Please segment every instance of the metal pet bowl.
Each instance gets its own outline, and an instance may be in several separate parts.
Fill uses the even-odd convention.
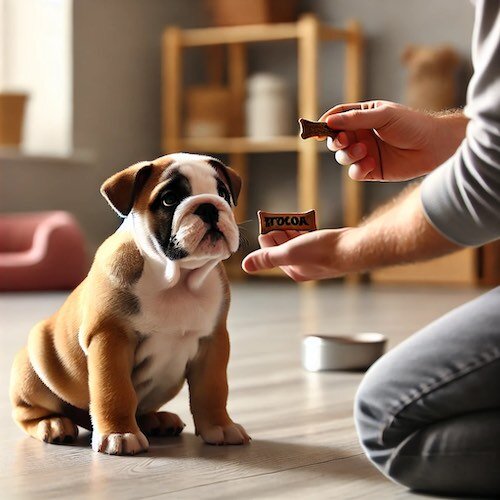
[[[309,371],[340,370],[362,370],[366,369],[384,354],[387,338],[379,333],[368,332],[342,336],[311,335],[304,338],[302,342],[302,363],[304,368]]]

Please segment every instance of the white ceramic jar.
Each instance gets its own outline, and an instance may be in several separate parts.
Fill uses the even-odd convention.
[[[292,117],[293,113],[288,84],[285,79],[270,73],[258,73],[249,78],[247,90],[246,113],[246,133],[248,137],[262,139],[273,137],[291,135],[294,122]]]

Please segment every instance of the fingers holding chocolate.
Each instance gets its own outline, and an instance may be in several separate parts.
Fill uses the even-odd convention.
[[[258,236],[259,245],[263,248],[279,245],[283,244],[298,236],[302,234],[306,234],[307,231],[287,230],[283,231],[275,230],[268,233]]]
[[[359,181],[364,180],[379,180],[380,178],[375,176],[374,173],[377,169],[377,165],[375,161],[372,157],[365,157],[365,158],[349,166],[348,174],[351,179]]]
[[[360,142],[357,142],[344,149],[337,150],[335,153],[335,158],[338,163],[345,166],[349,166],[366,158],[367,152],[366,145]]]
[[[359,142],[356,137],[354,132],[341,131],[335,139],[331,138],[327,138],[327,148],[333,152],[340,150],[345,149],[357,142]]]

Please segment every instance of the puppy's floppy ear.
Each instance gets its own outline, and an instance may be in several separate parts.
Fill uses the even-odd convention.
[[[219,174],[227,183],[235,206],[237,205],[237,201],[241,190],[241,180],[240,176],[236,172],[236,171],[228,167],[218,160],[212,158],[209,162],[210,164]]]
[[[148,179],[153,167],[149,162],[140,162],[115,174],[103,183],[100,190],[101,193],[115,211],[122,217],[126,217],[131,211],[137,195]]]
[[[230,167],[224,166],[225,167],[223,171],[229,186],[232,198],[235,206],[236,206],[241,189],[242,182],[240,177],[235,170],[231,169]]]

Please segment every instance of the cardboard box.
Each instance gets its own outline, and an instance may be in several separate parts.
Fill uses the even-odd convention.
[[[292,22],[296,20],[297,16],[297,0],[206,0],[207,6],[213,20],[213,24],[217,26],[228,26],[252,24],[261,24],[287,22]]]
[[[187,89],[186,94],[186,108],[185,133],[187,137],[224,137],[228,135],[231,106],[231,95],[228,87],[207,85],[205,86],[194,86]]]

